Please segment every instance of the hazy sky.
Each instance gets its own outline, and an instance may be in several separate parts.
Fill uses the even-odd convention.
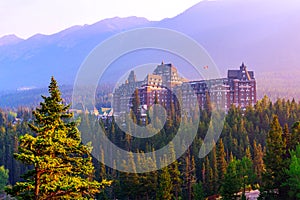
[[[122,17],[132,16],[145,17],[150,20],[160,20],[167,17],[173,17],[202,0],[0,0],[0,37],[10,34],[14,34],[22,38],[27,38],[37,33],[50,34],[57,32],[73,25],[78,25],[91,24],[103,19],[117,16]]]

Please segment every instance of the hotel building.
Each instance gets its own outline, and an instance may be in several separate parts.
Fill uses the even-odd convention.
[[[253,71],[249,71],[243,62],[239,69],[235,70],[228,70],[227,77],[225,78],[205,80],[190,81],[180,77],[176,68],[171,64],[160,63],[156,68],[152,74],[148,74],[143,81],[137,81],[134,73],[132,70],[129,76],[125,83],[116,88],[113,94],[113,106],[115,114],[125,113],[129,111],[132,106],[132,101],[134,97],[134,91],[138,90],[140,104],[142,109],[146,110],[156,101],[167,108],[177,99],[185,109],[191,109],[198,104],[201,109],[204,109],[208,98],[218,107],[228,110],[232,104],[244,110],[249,105],[253,106],[256,102],[256,82]]]

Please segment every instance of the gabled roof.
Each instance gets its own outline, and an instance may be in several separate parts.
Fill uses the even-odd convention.
[[[237,79],[241,80],[247,78],[247,80],[255,79],[254,78],[254,72],[252,71],[248,71],[246,66],[245,66],[243,62],[242,65],[241,65],[239,70],[228,70],[228,76],[226,76],[230,79]],[[245,71],[245,77],[243,77],[243,71]]]

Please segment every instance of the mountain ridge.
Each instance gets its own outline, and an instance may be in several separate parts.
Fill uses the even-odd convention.
[[[11,45],[16,44],[24,40],[25,39],[20,38],[13,34],[8,34],[10,35],[6,35],[0,38],[0,46]]]

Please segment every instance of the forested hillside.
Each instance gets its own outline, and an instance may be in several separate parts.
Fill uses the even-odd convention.
[[[287,70],[282,69],[282,71],[273,71],[257,73],[256,74],[257,86],[258,84],[257,91],[258,99],[262,99],[264,95],[267,95],[272,101],[276,101],[279,98],[291,99],[294,98],[298,101],[300,100],[299,96],[300,92],[300,88],[297,86],[300,85],[300,79],[298,78],[300,75],[300,71],[299,69]]]
[[[19,91],[0,92],[0,108],[11,108],[16,109],[20,107],[28,107],[33,108],[39,105],[40,101],[42,100],[41,95],[46,95],[47,93],[47,88],[36,88],[34,89]],[[101,106],[102,107],[110,107],[110,104],[111,100],[110,96],[113,90],[113,85],[111,84],[103,84],[97,88],[96,97],[96,106],[99,110]],[[66,103],[70,104],[72,101],[72,97],[73,87],[71,86],[64,85],[60,87],[62,92],[62,97],[65,103]],[[81,98],[80,96],[80,101],[84,99],[85,98],[83,95]],[[81,90],[89,90],[89,88],[84,88]]]
[[[184,199],[202,199],[206,196],[220,194],[228,199],[244,188],[251,189],[260,188],[263,195],[271,195],[278,196],[274,189],[278,189],[281,199],[291,193],[290,195],[299,195],[299,191],[291,186],[293,169],[292,163],[299,155],[294,152],[291,160],[289,150],[295,150],[300,141],[300,126],[298,122],[300,118],[300,104],[293,100],[280,99],[273,103],[265,96],[253,107],[249,107],[244,113],[238,108],[232,107],[228,112],[221,138],[208,156],[203,159],[198,158],[199,150],[205,136],[210,118],[209,110],[203,110],[199,113],[193,113],[190,118],[181,119],[171,118],[161,131],[156,135],[148,139],[137,139],[121,131],[115,123],[102,122],[100,127],[106,127],[106,133],[110,140],[122,148],[134,152],[148,152],[160,148],[166,144],[175,136],[177,124],[182,120],[192,121],[199,117],[200,121],[197,136],[193,143],[183,156],[169,166],[161,170],[147,173],[137,174],[125,173],[106,167],[94,158],[94,163],[96,170],[96,178],[100,180],[104,179],[113,180],[113,184],[105,190],[106,191],[97,197],[101,199],[170,199],[182,197]],[[17,181],[21,180],[20,176],[29,168],[16,161],[13,157],[13,153],[17,151],[18,143],[18,138],[26,133],[31,133],[27,123],[32,120],[31,110],[27,108],[21,108],[17,110],[0,110],[0,164],[9,170],[9,183],[13,184]],[[81,121],[79,129],[83,135],[90,133],[98,134],[95,125],[99,122],[94,115],[82,114],[77,116]],[[123,158],[124,167],[146,166],[164,161],[160,160],[144,160],[142,155],[139,161]],[[299,173],[293,176],[299,177]]]

